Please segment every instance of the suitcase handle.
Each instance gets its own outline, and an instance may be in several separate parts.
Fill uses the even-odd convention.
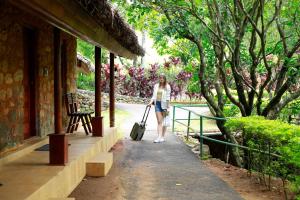
[[[150,105],[147,105],[141,122],[142,124],[144,121],[144,124],[147,120],[151,107]]]

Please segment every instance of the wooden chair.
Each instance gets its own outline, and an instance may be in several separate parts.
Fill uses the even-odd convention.
[[[65,97],[65,102],[67,110],[67,115],[70,117],[67,129],[67,133],[72,133],[78,129],[78,126],[81,120],[81,122],[84,128],[86,135],[87,135],[92,132],[91,123],[91,114],[95,113],[93,112],[87,112],[79,111],[79,105],[77,101],[77,98],[75,93],[67,93]]]

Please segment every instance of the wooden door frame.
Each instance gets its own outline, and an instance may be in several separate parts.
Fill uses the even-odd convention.
[[[39,68],[38,61],[38,36],[39,38],[38,30],[37,28],[27,25],[23,25],[23,37],[24,65],[24,81],[28,81],[29,86],[29,97],[25,94],[25,90],[24,93],[25,98],[29,98],[30,110],[29,109],[30,121],[30,134],[28,138],[25,138],[25,134],[24,137],[25,140],[40,135],[39,131],[39,100],[38,96],[39,92],[38,85],[39,87],[38,72]],[[31,48],[33,49],[32,55],[29,55],[26,51]],[[29,44],[27,40],[29,35],[29,37],[32,37],[29,42],[31,42],[34,44]],[[33,69],[34,73],[30,73]],[[33,83],[30,83],[31,80],[33,80]],[[28,63],[32,62],[32,65]],[[32,61],[29,60],[32,59]]]

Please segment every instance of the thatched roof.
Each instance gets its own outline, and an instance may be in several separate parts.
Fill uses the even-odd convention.
[[[138,43],[138,40],[133,29],[123,20],[119,14],[110,4],[108,0],[10,0],[9,2],[23,10],[27,11],[44,20],[54,26],[74,36],[86,41],[95,46],[102,47],[119,56],[131,59],[135,59],[138,55],[144,55],[144,51]]]
[[[145,54],[143,48],[139,45],[137,36],[130,26],[124,21],[120,15],[117,10],[113,9],[109,2],[106,0],[74,0],[78,2],[85,11],[103,28],[117,41],[125,48],[134,54],[142,56]]]
[[[88,74],[95,71],[95,67],[91,62],[90,60],[86,58],[82,55],[78,53],[77,54],[77,70],[82,73],[87,74]]]

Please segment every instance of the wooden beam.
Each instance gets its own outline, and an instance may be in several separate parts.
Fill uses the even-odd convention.
[[[100,117],[101,115],[101,48],[100,48],[96,46],[95,49],[95,117]]]
[[[54,28],[53,31],[54,57],[54,115],[55,133],[49,135],[49,159],[50,165],[65,165],[68,161],[68,139],[63,132],[62,119],[62,105],[61,103],[62,95],[61,78],[62,80],[61,67],[61,32],[58,28]]]
[[[110,82],[109,99],[109,109],[110,123],[110,127],[114,127],[115,125],[115,93],[114,76],[114,59],[115,55],[112,53],[110,53]]]
[[[61,70],[61,34],[59,29],[58,28],[54,28],[53,35],[54,33],[54,114],[55,134],[59,134],[63,132],[62,119],[62,105],[61,101],[62,97],[62,90],[61,81],[62,77]]]
[[[102,137],[104,132],[103,119],[103,118],[101,115],[101,48],[95,46],[95,117],[93,117],[91,123],[92,123],[93,131],[93,136],[100,137]]]
[[[100,46],[104,47],[115,54],[124,57],[131,59],[135,59],[137,56],[125,48],[121,45],[104,29],[90,16],[85,11],[80,5],[73,0],[10,0],[8,1],[21,9],[25,10],[41,18],[51,24],[63,30],[92,44],[96,46]]]

